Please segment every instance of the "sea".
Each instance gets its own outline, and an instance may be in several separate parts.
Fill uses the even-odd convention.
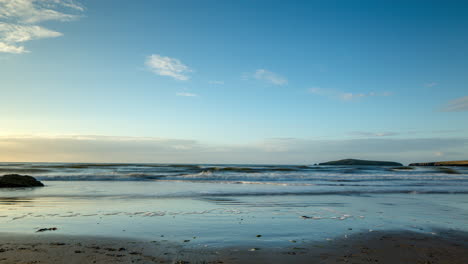
[[[441,230],[468,232],[468,167],[411,167],[363,166],[277,165],[203,164],[104,164],[82,163],[0,163],[0,175],[11,174],[30,175],[43,182],[46,187],[0,189],[0,232],[38,235],[57,234],[140,239],[146,241],[167,241],[180,243],[188,247],[220,247],[240,245],[251,245],[257,247],[280,247],[310,242],[326,244],[336,239],[342,239],[357,233],[392,230],[406,230],[434,235],[438,235]],[[37,232],[42,228],[57,228],[51,231]]]

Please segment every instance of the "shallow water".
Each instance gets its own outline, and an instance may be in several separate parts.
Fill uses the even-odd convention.
[[[362,166],[358,167],[290,166],[191,165],[127,164],[123,165],[105,164],[29,164],[0,164],[1,174],[14,173],[26,173],[41,179],[47,186],[43,188],[0,189],[0,232],[34,233],[38,228],[57,227],[55,233],[66,234],[130,237],[148,240],[167,240],[181,242],[188,246],[225,246],[239,244],[251,244],[257,246],[277,246],[314,241],[326,241],[358,232],[370,232],[375,230],[402,229],[431,233],[438,229],[468,230],[468,168],[453,168],[457,174],[449,174],[436,168],[418,168],[414,170],[396,170],[389,167]]]

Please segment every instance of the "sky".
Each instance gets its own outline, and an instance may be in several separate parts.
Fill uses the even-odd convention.
[[[439,160],[468,160],[468,3],[463,1],[357,1],[201,0],[197,1],[165,0],[0,0],[0,161],[88,162],[225,163],[307,164],[344,158],[381,159],[406,163]]]

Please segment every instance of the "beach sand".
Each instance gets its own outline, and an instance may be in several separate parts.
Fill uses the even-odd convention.
[[[252,245],[225,248],[221,247],[191,247],[184,243],[177,244],[163,240],[149,241],[95,237],[70,236],[47,234],[24,235],[9,233],[0,233],[0,263],[130,263],[383,263],[454,264],[468,264],[468,234],[451,231],[441,231],[436,234],[428,234],[404,231],[376,231],[367,233],[361,233],[345,238],[332,239],[323,243],[299,244],[291,243],[291,246],[278,248],[256,248]]]

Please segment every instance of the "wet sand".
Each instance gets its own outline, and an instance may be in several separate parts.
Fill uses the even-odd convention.
[[[468,234],[447,230],[437,232],[433,234],[402,231],[382,231],[356,234],[350,237],[342,237],[319,243],[317,242],[308,244],[291,242],[291,246],[276,248],[257,248],[253,245],[246,245],[226,248],[218,247],[192,247],[187,243],[182,242],[179,244],[163,240],[153,241],[145,241],[96,237],[87,237],[44,234],[25,235],[9,233],[0,233],[0,263],[384,263],[451,264],[468,264]]]

